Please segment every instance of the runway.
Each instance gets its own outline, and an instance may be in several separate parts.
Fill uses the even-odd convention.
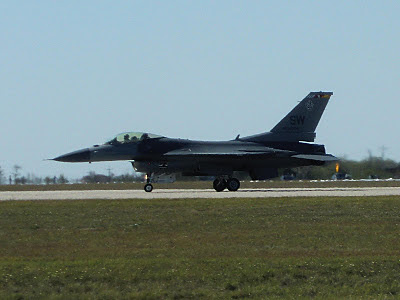
[[[222,191],[224,192],[217,192],[211,189],[155,189],[150,194],[142,190],[98,190],[64,191],[10,191],[0,192],[0,201],[23,200],[78,200],[101,199],[115,200],[116,199],[179,199],[224,198],[242,198],[297,197],[316,197],[320,196],[339,197],[370,196],[384,196],[395,195],[400,196],[400,187],[372,187],[368,188],[281,188],[259,189],[242,189],[236,192]]]

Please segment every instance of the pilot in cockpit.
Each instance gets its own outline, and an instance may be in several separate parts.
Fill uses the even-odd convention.
[[[147,133],[145,133],[141,136],[140,140],[142,141],[148,139],[149,137]]]

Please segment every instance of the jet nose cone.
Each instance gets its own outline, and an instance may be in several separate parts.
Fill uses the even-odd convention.
[[[90,162],[90,151],[87,147],[86,149],[84,149],[68,153],[57,157],[52,160],[63,162]]]

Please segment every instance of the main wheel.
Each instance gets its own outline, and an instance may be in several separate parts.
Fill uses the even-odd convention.
[[[153,189],[153,188],[152,184],[148,183],[144,186],[144,190],[147,192],[151,192]]]
[[[219,192],[223,191],[226,187],[226,181],[224,179],[220,179],[218,178],[214,180],[213,184],[213,188],[218,192]]]
[[[229,178],[231,179],[228,179],[227,183],[227,187],[229,191],[237,191],[239,189],[240,185],[240,181],[238,179],[234,178]]]

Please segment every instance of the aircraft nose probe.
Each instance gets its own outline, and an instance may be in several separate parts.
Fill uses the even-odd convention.
[[[90,151],[88,148],[84,148],[86,149],[83,149],[65,154],[52,159],[52,160],[56,161],[65,162],[90,162]]]

